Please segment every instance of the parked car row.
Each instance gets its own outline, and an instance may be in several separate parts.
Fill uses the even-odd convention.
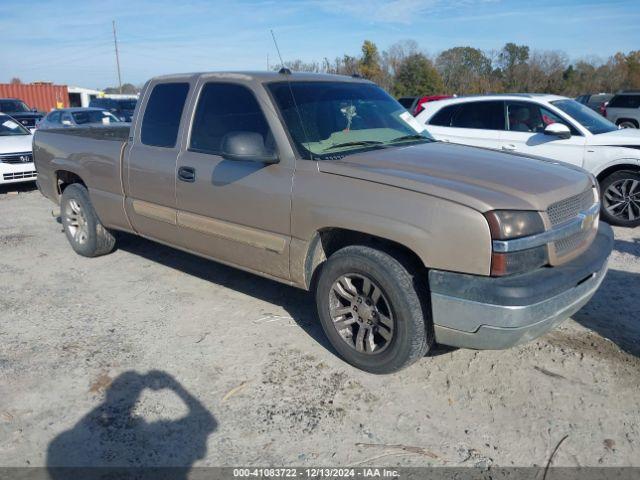
[[[0,176],[0,184],[32,181],[36,179],[36,172],[32,155],[32,133],[38,129],[70,128],[82,126],[92,126],[122,124],[131,120],[131,116],[135,108],[136,100],[124,99],[97,98],[91,101],[92,107],[86,108],[66,108],[53,110],[46,115],[28,106],[21,99],[3,98],[0,101]]]

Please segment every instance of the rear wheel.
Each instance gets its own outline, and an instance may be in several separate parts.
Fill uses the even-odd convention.
[[[61,217],[64,231],[69,242],[76,253],[88,257],[94,257],[110,253],[115,245],[115,238],[112,233],[103,226],[98,218],[92,205],[86,187],[80,184],[73,184],[64,189],[61,199]]]
[[[378,374],[395,372],[423,357],[433,343],[433,328],[428,310],[423,304],[421,296],[420,279],[416,279],[402,263],[387,253],[369,247],[359,246],[349,246],[340,250],[330,257],[322,268],[317,284],[316,299],[320,321],[327,336],[333,346],[346,361],[360,369]]]
[[[604,220],[611,224],[628,227],[634,227],[640,225],[640,173],[632,171],[618,171],[605,178],[601,183],[602,207],[601,213]]]
[[[622,128],[638,128],[638,124],[630,120],[623,120],[618,122],[618,126],[619,126]]]

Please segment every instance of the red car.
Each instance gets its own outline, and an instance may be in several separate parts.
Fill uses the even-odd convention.
[[[450,95],[429,95],[427,96],[420,97],[414,109],[411,113],[415,116],[419,114],[423,109],[423,104],[429,102],[436,101],[453,97]]]

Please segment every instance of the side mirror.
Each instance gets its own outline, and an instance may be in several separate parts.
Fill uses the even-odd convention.
[[[555,136],[561,139],[567,139],[571,137],[571,133],[569,128],[566,125],[558,123],[553,123],[546,126],[544,130],[544,135],[550,135]]]
[[[280,162],[275,152],[265,146],[263,136],[255,132],[238,131],[231,132],[224,136],[222,140],[221,153],[222,157],[232,160],[247,161],[269,164],[274,164]]]

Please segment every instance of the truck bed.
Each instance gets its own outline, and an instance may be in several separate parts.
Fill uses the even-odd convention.
[[[70,177],[79,177],[88,189],[94,207],[105,224],[109,224],[115,221],[117,225],[121,225],[123,192],[122,183],[121,158],[123,147],[129,136],[130,126],[106,126],[37,130],[34,137],[33,150],[35,164],[38,176],[37,183],[42,194],[54,202],[59,204],[60,185],[67,182]]]

